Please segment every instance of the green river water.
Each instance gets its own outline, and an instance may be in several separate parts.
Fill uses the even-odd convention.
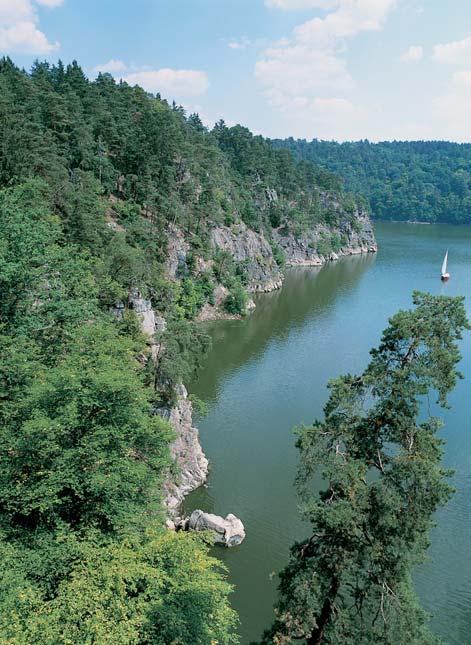
[[[256,311],[244,321],[222,321],[209,326],[214,346],[191,391],[207,403],[208,415],[198,421],[202,443],[212,467],[207,487],[197,490],[186,500],[187,509],[199,508],[222,515],[233,512],[243,520],[248,536],[240,548],[214,550],[229,568],[229,578],[236,588],[231,600],[241,619],[240,633],[243,645],[259,638],[272,619],[272,607],[276,597],[277,573],[287,562],[290,544],[308,534],[308,527],[300,522],[293,483],[297,461],[292,428],[320,416],[327,397],[327,379],[346,372],[359,372],[367,365],[369,349],[377,343],[389,316],[402,307],[409,307],[413,289],[468,297],[467,308],[471,314],[471,229],[435,225],[379,224],[375,227],[380,248],[377,255],[345,258],[320,268],[289,269],[281,291],[258,296]],[[429,560],[415,574],[416,587],[425,607],[432,613],[432,628],[449,644],[464,645],[471,641],[471,332],[462,343],[463,360],[460,368],[465,376],[449,399],[453,409],[445,413],[446,466],[455,469],[453,483],[457,490],[450,504],[438,513]],[[438,277],[445,249],[449,248],[451,281],[443,286]]]

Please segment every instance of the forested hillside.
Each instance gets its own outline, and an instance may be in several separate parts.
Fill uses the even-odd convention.
[[[373,217],[386,220],[437,222],[445,222],[457,224],[471,224],[471,144],[459,144],[439,141],[391,142],[371,143],[367,141],[349,142],[340,144],[333,141],[290,140],[275,140],[275,145],[292,151],[298,159],[309,160],[343,177],[346,189],[364,195],[369,200]]]
[[[173,466],[170,450],[175,430],[154,412],[177,401],[179,387],[197,368],[209,340],[195,320],[207,305],[233,315],[245,314],[248,291],[278,284],[286,255],[275,239],[290,239],[316,229],[307,253],[328,255],[354,240],[366,249],[361,230],[369,223],[361,204],[339,190],[338,178],[308,162],[295,162],[288,150],[277,150],[239,125],[229,129],[220,121],[210,133],[195,114],[187,117],[180,107],[102,74],[91,83],[78,65],[37,63],[29,74],[7,59],[0,61],[0,507],[0,548],[4,570],[0,588],[0,635],[5,643],[235,643],[236,618],[227,601],[230,591],[218,562],[208,556],[206,543],[192,535],[165,530],[161,488]],[[137,294],[162,317],[158,338],[150,345],[135,309]]]

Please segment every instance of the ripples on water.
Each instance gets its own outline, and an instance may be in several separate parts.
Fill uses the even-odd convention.
[[[320,416],[327,396],[326,385],[328,379],[344,372],[360,372],[367,363],[369,349],[377,343],[389,316],[402,307],[409,307],[414,288],[439,293],[471,295],[471,229],[454,227],[380,224],[377,228],[380,251],[377,256],[347,258],[322,268],[289,270],[283,290],[258,297],[256,310],[246,321],[226,321],[211,325],[214,347],[192,391],[209,404],[209,414],[199,422],[202,442],[212,465],[208,486],[195,492],[187,501],[187,508],[199,507],[222,515],[232,511],[242,518],[247,530],[247,540],[237,549],[216,551],[229,567],[231,581],[237,586],[232,601],[241,618],[242,643],[259,638],[264,628],[270,625],[278,580],[272,575],[286,564],[291,544],[309,531],[300,521],[293,484],[297,459],[292,428]],[[447,440],[445,464],[456,471],[453,481],[457,491],[449,505],[438,514],[428,561],[416,573],[416,585],[424,606],[433,614],[432,627],[448,644],[471,644],[471,560],[469,556],[471,521],[471,440],[468,403],[471,371],[471,333],[463,340],[461,368],[468,380],[460,383],[450,399],[453,409],[444,415],[446,424],[442,434]],[[438,278],[444,249],[449,248],[452,280],[443,286]]]

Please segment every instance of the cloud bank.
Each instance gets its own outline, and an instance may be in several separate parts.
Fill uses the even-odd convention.
[[[58,42],[51,43],[46,36],[39,28],[39,19],[37,11],[37,5],[52,8],[60,6],[63,0],[26,0],[0,0],[0,53],[9,54],[9,53],[48,54],[58,49],[60,45]]]
[[[297,26],[289,38],[282,40],[265,50],[260,60],[256,63],[255,74],[271,106],[280,111],[292,115],[297,124],[305,129],[312,128],[330,128],[336,120],[347,114],[358,119],[365,111],[355,107],[346,95],[356,86],[354,79],[348,69],[345,55],[350,39],[364,32],[378,31],[382,29],[390,13],[396,5],[396,0],[264,0],[267,7],[286,10],[317,9],[327,12],[321,17],[315,17]]]
[[[410,46],[407,51],[402,54],[401,59],[402,62],[416,62],[422,59],[424,54],[423,47],[421,46]]]
[[[90,70],[95,75],[101,72],[107,72],[131,85],[139,85],[149,92],[154,93],[160,93],[163,97],[180,101],[205,94],[209,86],[209,80],[206,73],[199,70],[163,68],[159,69],[137,68],[128,65],[121,60],[112,58],[105,63],[99,64]]]
[[[123,80],[132,85],[136,84],[141,86],[149,92],[159,92],[167,97],[196,96],[204,94],[207,90],[209,86],[209,80],[205,72],[194,70],[180,70],[165,68],[166,69],[138,71],[123,76]]]

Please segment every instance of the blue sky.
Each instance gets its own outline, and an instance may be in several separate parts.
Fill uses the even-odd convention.
[[[198,111],[208,125],[223,117],[230,124],[239,122],[266,136],[318,138],[343,140],[370,139],[447,139],[471,142],[471,2],[467,0],[63,0],[0,0],[0,53],[10,55],[17,64],[28,68],[35,58],[69,62],[75,58],[92,78],[99,68],[183,104],[190,111]]]

